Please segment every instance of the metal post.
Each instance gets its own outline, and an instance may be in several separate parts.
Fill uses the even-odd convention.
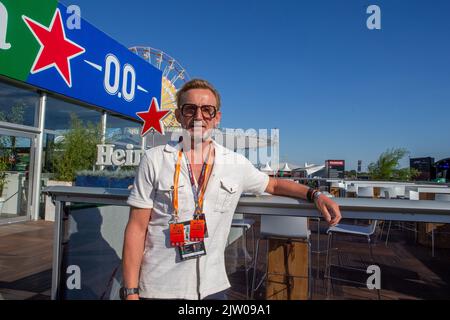
[[[244,264],[245,272],[246,290],[246,298],[248,301],[249,297],[249,280],[248,276],[247,257],[248,252],[247,249],[247,228],[245,227],[243,228],[244,232],[243,236],[244,256]]]
[[[388,241],[390,233],[392,221],[389,221],[389,224],[387,233],[385,241],[385,246],[389,245],[388,244]]]
[[[435,238],[434,227],[435,227],[433,224],[432,229],[432,256],[434,259],[435,255]]]
[[[331,255],[330,250],[332,250],[332,232],[328,233],[327,250],[326,261],[325,274],[324,272],[327,281],[326,288],[326,295],[327,299],[328,299],[330,295],[331,283],[331,263],[330,258],[331,260]]]
[[[320,246],[320,218],[318,218],[317,221],[317,263],[316,278],[319,279],[320,265],[320,253],[321,255]]]
[[[39,218],[40,201],[41,191],[41,172],[42,166],[43,146],[43,142],[45,122],[45,112],[47,100],[47,96],[46,93],[42,93],[40,98],[39,111],[39,116],[38,120],[39,124],[39,132],[36,137],[35,142],[34,158],[33,175],[31,204],[31,216],[32,220],[38,220]]]
[[[102,133],[101,140],[102,144],[105,144],[106,142],[106,135],[107,117],[107,113],[104,111],[103,110],[101,122],[101,127]]]
[[[312,298],[312,292],[313,288],[312,282],[313,284],[312,277],[312,263],[311,259],[312,253],[312,247],[309,237],[308,239],[308,280],[308,287],[309,285],[308,292],[308,299],[311,300]]]
[[[107,117],[107,113],[104,111],[103,110],[101,121],[101,142],[103,145],[106,144],[106,135]],[[106,168],[104,167],[106,166],[102,165],[98,168],[102,171]]]
[[[251,288],[251,296],[250,296],[253,301],[254,298],[254,291],[256,290],[255,285],[256,283],[257,261],[259,249],[260,239],[258,239],[256,245],[255,259],[253,265],[252,285]]]
[[[55,201],[55,215],[53,245],[52,277],[51,298],[53,300],[59,299],[60,289],[60,278],[61,256],[61,249],[63,234],[63,216],[64,212],[63,207],[63,203],[60,201]]]

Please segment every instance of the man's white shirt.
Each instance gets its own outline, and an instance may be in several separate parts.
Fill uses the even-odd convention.
[[[134,207],[153,209],[149,222],[141,268],[139,285],[141,298],[181,299],[198,299],[200,293],[200,299],[230,287],[225,268],[224,253],[235,209],[242,193],[262,194],[268,185],[269,176],[255,168],[251,162],[243,156],[213,142],[215,150],[214,164],[204,197],[203,211],[206,217],[207,226],[209,237],[204,239],[207,254],[196,259],[181,261],[177,249],[170,245],[169,222],[172,218],[173,210],[172,202],[175,166],[181,144],[169,144],[147,150],[141,160],[127,204]],[[193,216],[195,205],[185,157],[183,157],[178,187],[179,205],[179,221],[189,221]]]

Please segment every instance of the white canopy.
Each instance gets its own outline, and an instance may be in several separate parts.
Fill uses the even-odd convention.
[[[325,167],[324,165],[308,164],[306,161],[304,167],[300,167],[294,168],[294,171],[300,170],[304,170],[306,172],[307,176],[310,176],[317,172],[318,172],[324,169]]]
[[[273,172],[273,169],[270,167],[268,161],[260,170],[260,171],[267,172]]]

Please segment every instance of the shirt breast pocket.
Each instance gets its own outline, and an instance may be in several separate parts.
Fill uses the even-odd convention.
[[[216,203],[215,207],[215,211],[218,212],[223,213],[227,211],[239,195],[238,190],[238,183],[232,180],[226,179],[220,179],[220,186]]]
[[[155,192],[154,206],[154,210],[162,214],[172,215],[174,210],[173,205],[173,200],[174,188],[173,184],[161,182],[158,186]],[[183,192],[184,185],[178,185],[179,204],[180,202],[180,197]]]

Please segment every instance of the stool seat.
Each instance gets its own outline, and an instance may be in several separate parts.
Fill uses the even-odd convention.
[[[344,233],[356,235],[363,235],[365,236],[370,235],[374,232],[372,230],[374,229],[372,225],[365,226],[357,225],[343,224],[339,225],[338,223],[338,225],[331,227],[327,230],[327,233],[334,232],[340,233]]]
[[[273,216],[269,215],[261,217],[260,239],[274,238],[295,239],[302,239],[309,240],[311,232],[308,227],[307,218],[300,217],[284,216]]]
[[[249,219],[246,218],[242,219],[233,219],[232,222],[231,227],[240,227],[250,229],[253,225],[255,222],[253,219]]]

